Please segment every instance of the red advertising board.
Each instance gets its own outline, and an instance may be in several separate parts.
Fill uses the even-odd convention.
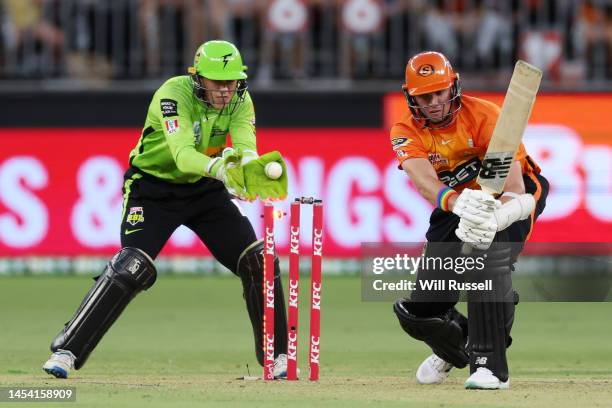
[[[110,254],[118,249],[122,178],[129,152],[138,140],[140,129],[5,129],[0,129],[0,256],[21,255],[81,255]],[[324,199],[324,253],[328,256],[356,256],[362,242],[417,242],[423,240],[431,207],[413,188],[405,174],[398,170],[386,129],[258,129],[259,152],[280,150],[287,159],[290,183],[289,196],[315,196]],[[588,96],[571,97],[573,106],[588,106],[587,123],[561,109],[558,117],[552,106],[562,102],[555,96],[538,98],[532,122],[525,135],[526,148],[543,169],[543,174],[550,180],[551,190],[546,211],[536,226],[531,240],[561,242],[610,241],[612,236],[612,147],[609,130],[603,119],[612,107]],[[205,249],[194,234],[183,227],[176,232],[164,249],[165,254],[205,254]],[[289,226],[287,218],[277,220],[276,237],[280,253],[286,253],[289,241]],[[260,203],[242,205],[260,235],[263,230]],[[308,208],[302,211],[302,238],[304,247],[309,248],[312,214]],[[277,206],[289,213],[288,201]],[[545,105],[554,110],[541,113],[540,108]],[[593,110],[600,111],[596,120]]]

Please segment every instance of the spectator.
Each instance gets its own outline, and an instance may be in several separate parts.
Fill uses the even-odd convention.
[[[605,65],[607,68],[607,76],[606,74],[607,79],[612,79],[612,5],[607,5],[605,13],[605,35],[607,46],[607,61]]]
[[[578,56],[584,60],[586,68],[586,75],[588,79],[592,78],[603,79],[606,74],[606,61],[610,43],[609,37],[611,23],[610,22],[610,12],[608,11],[607,16],[600,4],[594,0],[585,0],[580,9],[577,18],[574,34],[574,48]]]
[[[210,12],[209,16],[211,29],[209,38],[224,39],[234,42],[242,51],[243,57],[250,62],[251,67],[257,66],[261,43],[261,13],[265,0],[206,0],[207,6],[206,10]],[[249,70],[253,74],[255,70]]]
[[[456,28],[456,17],[445,6],[445,0],[435,0],[435,4],[427,3],[424,15],[424,19],[422,27],[423,33],[426,43],[426,48],[440,52],[446,55],[448,59],[454,61],[458,59],[459,49],[458,34]]]
[[[500,11],[501,6],[500,2],[483,0],[473,0],[474,7],[462,13],[461,18],[458,23],[458,30],[463,36],[463,42],[465,51],[472,50],[477,58],[478,62],[474,68],[485,67],[499,67],[502,59],[505,61],[511,61],[512,52],[513,46],[511,21],[504,17]]]
[[[257,77],[258,83],[263,84],[269,83],[272,77],[281,78],[300,79],[306,75],[305,65],[307,41],[307,30],[309,26],[309,11],[306,2],[302,0],[268,0],[262,9],[263,31],[261,39],[260,67]]]
[[[44,7],[48,1],[44,0],[3,0],[3,5],[8,18],[8,29],[5,33],[5,48],[8,54],[13,56],[13,62],[20,66],[20,74],[33,75],[39,74],[48,67],[59,66],[63,58],[64,34],[62,30],[46,19],[44,15]],[[51,57],[51,61],[40,62],[40,58],[46,58]],[[51,50],[50,56],[44,55],[45,49]]]
[[[340,73],[343,78],[357,77],[366,78],[370,76],[376,76],[375,72],[380,70],[381,65],[385,63],[383,36],[384,31],[382,29],[386,19],[383,3],[376,0],[345,0],[339,2],[340,17],[341,59]]]
[[[204,12],[210,8],[207,0],[139,0],[139,14],[140,34],[144,43],[145,57],[145,70],[148,76],[158,77],[162,72],[166,75],[184,72],[186,67],[191,63],[191,51],[205,40],[208,21]]]

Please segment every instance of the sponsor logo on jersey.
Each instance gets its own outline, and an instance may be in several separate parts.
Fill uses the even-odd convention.
[[[194,141],[195,145],[198,146],[201,144],[201,126],[200,122],[197,122],[197,121],[193,123]]]
[[[211,131],[211,138],[219,137],[223,137],[223,138],[227,137],[228,130],[226,129],[221,129],[215,126],[214,125]]]
[[[179,131],[179,124],[177,119],[173,119],[169,120],[166,120],[165,122],[165,126],[168,133],[169,134],[173,134]]]
[[[467,142],[469,147],[472,148],[474,147],[474,143],[472,138],[469,138]]]
[[[126,219],[126,222],[131,225],[134,226],[139,223],[144,222],[144,216],[143,207],[132,207],[129,209],[129,213]]]
[[[406,137],[399,137],[391,140],[391,142],[393,150],[398,150],[400,147],[405,146],[412,142],[412,139],[410,139]]]
[[[433,166],[437,166],[444,165],[448,166],[449,162],[447,158],[438,153],[431,153],[428,155],[428,159]]]
[[[160,108],[162,113],[162,117],[166,118],[167,117],[179,116],[178,115],[177,101],[170,99],[161,99],[160,102]]]
[[[445,171],[437,173],[439,178],[443,183],[452,188],[458,185],[470,182],[476,178],[481,167],[481,163],[477,156],[458,166],[451,171]]]

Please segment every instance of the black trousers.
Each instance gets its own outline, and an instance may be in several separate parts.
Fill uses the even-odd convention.
[[[235,274],[239,257],[246,247],[256,241],[256,235],[247,217],[241,214],[240,210],[232,201],[227,191],[221,182],[210,178],[204,178],[197,183],[186,185],[169,183],[131,168],[126,172],[123,189],[124,203],[121,226],[121,247],[136,247],[146,252],[151,258],[155,259],[172,234],[179,226],[184,225],[195,232],[217,260]]]
[[[513,224],[505,230],[496,234],[496,241],[513,243],[512,263],[515,262],[531,232],[535,221],[544,210],[549,187],[548,180],[539,174],[527,174],[523,176],[526,193],[533,194],[536,201],[536,208],[531,217]],[[436,209],[431,213],[429,229],[426,234],[428,245],[425,252],[425,257],[443,257],[447,256],[454,257],[458,256],[462,245],[455,232],[460,220],[455,214]],[[426,317],[439,316],[454,306],[459,301],[459,291],[428,291],[419,289],[418,283],[410,298],[409,308],[410,312],[419,317]],[[461,276],[446,270],[432,269],[430,270],[420,270],[417,275],[417,280],[425,279],[434,280],[456,279]]]

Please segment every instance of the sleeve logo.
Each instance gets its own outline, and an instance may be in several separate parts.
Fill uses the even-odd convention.
[[[449,162],[447,158],[438,153],[429,153],[428,158],[428,159],[433,166],[448,166]]]
[[[393,150],[397,150],[404,146],[405,146],[412,142],[412,139],[410,139],[406,137],[398,137],[400,138],[395,138],[391,140],[391,142]]]
[[[162,117],[166,118],[167,117],[178,116],[178,114],[177,101],[170,99],[161,99],[160,102],[160,107],[162,115]]]
[[[177,119],[171,119],[165,121],[165,126],[168,134],[173,134],[179,131],[179,123]]]

